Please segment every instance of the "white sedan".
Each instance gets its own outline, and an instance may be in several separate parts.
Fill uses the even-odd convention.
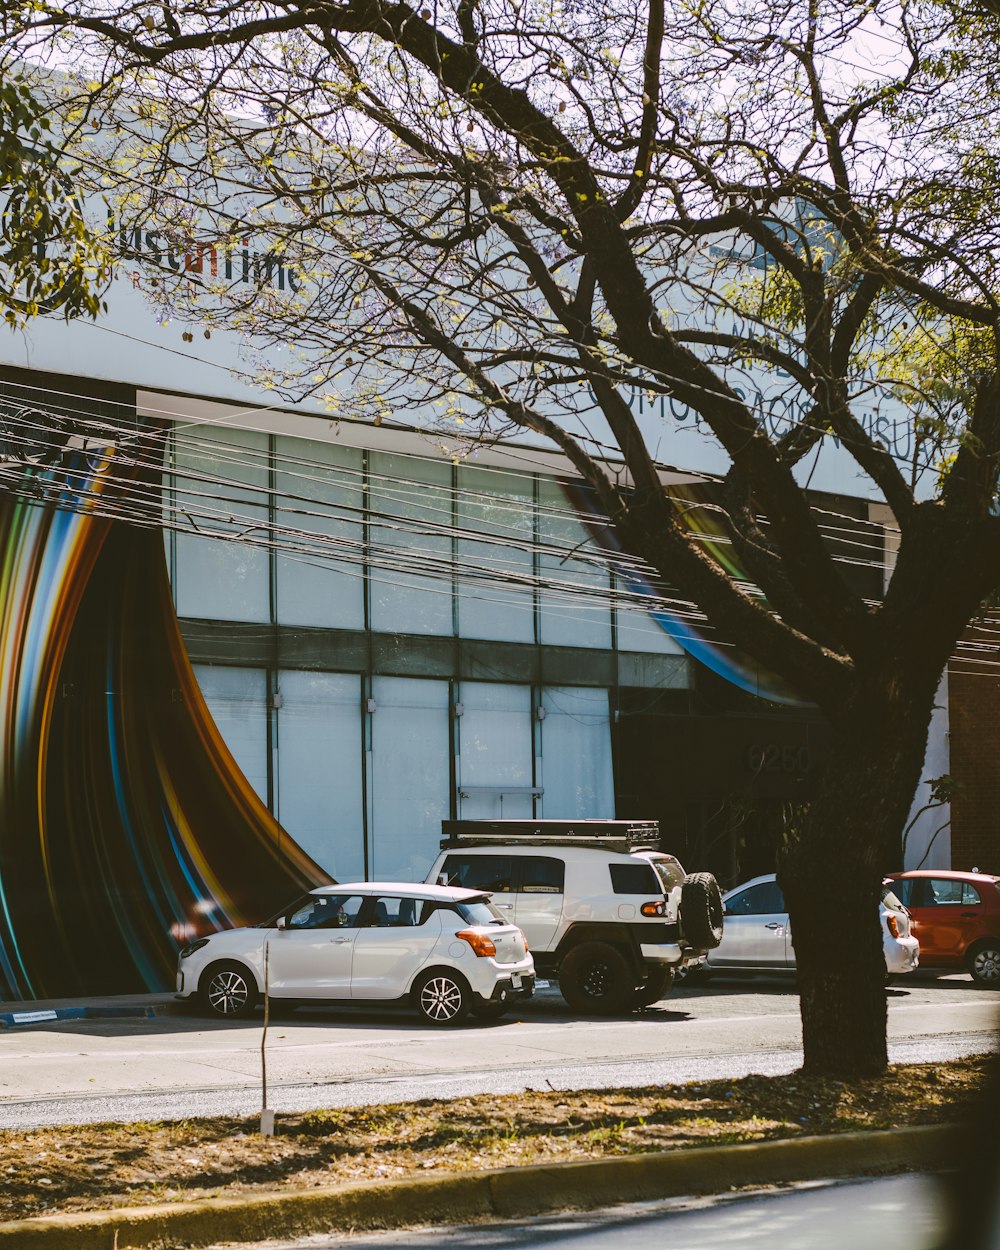
[[[271,1000],[287,1002],[409,1002],[429,1024],[457,1024],[471,1012],[492,1018],[503,1014],[516,999],[533,995],[534,966],[522,933],[493,907],[486,892],[457,888],[389,882],[361,882],[319,887],[262,926],[226,930],[191,942],[178,952],[177,997],[199,999],[210,1013],[229,1019],[250,1015],[266,990]]]
[[[774,874],[766,874],[752,879],[723,894],[724,930],[720,945],[708,953],[707,964],[700,970],[795,970],[795,958],[789,919],[782,892]],[[918,964],[920,943],[911,935],[909,916],[902,903],[887,891],[879,907],[879,913],[887,977],[914,971]]]

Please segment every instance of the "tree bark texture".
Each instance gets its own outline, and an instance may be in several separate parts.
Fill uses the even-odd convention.
[[[937,679],[931,671],[904,673],[888,663],[857,679],[853,701],[836,725],[831,754],[817,794],[798,827],[787,830],[778,873],[789,911],[799,982],[805,1070],[814,1074],[855,1077],[880,1074],[887,1065],[885,966],[878,909],[884,873],[899,869],[900,835],[920,777]]]

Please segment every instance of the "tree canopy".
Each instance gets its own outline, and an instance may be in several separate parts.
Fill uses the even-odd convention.
[[[429,8],[372,0],[324,4],[34,2],[4,13],[9,55],[47,65],[41,83],[86,185],[113,200],[120,248],[141,248],[161,266],[154,298],[194,323],[229,326],[288,349],[287,366],[267,378],[282,394],[316,393],[330,412],[381,421],[390,412],[430,416],[459,443],[526,430],[555,444],[590,485],[627,546],[701,607],[715,626],[821,706],[838,734],[830,782],[787,847],[783,871],[797,937],[808,1058],[835,1068],[852,1048],[830,1021],[856,978],[866,984],[859,1066],[884,1064],[884,1022],[873,907],[881,871],[893,863],[917,780],[937,678],[965,624],[1000,578],[1000,518],[995,513],[1000,444],[996,68],[976,51],[992,20],[931,2],[649,0],[639,7],[610,0],[438,0]],[[834,440],[893,513],[899,549],[884,599],[866,599],[835,560],[805,489],[812,455]],[[732,578],[662,487],[659,461],[671,461],[669,431],[634,398],[663,400],[697,417],[699,435],[719,458],[719,515],[745,576]],[[866,935],[830,970],[806,909],[845,863],[861,884],[848,908]],[[267,239],[267,260],[233,280],[248,235]],[[84,80],[52,76],[71,62]]]

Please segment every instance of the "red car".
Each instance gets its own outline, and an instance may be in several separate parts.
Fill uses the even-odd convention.
[[[1000,877],[981,873],[934,869],[910,871],[889,876],[893,891],[910,912],[912,933],[920,941],[920,967],[965,968],[979,984],[1000,989]]]

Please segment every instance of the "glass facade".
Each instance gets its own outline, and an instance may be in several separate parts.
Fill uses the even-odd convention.
[[[298,844],[335,879],[421,880],[437,852],[442,818],[573,818],[615,816],[613,737],[616,671],[674,673],[660,684],[687,685],[681,650],[630,594],[622,603],[594,522],[575,510],[570,489],[554,478],[214,427],[176,429],[165,500],[179,529],[166,536],[177,611],[196,644],[197,677],[221,735],[250,782]],[[230,534],[251,535],[251,545],[227,541]]]

